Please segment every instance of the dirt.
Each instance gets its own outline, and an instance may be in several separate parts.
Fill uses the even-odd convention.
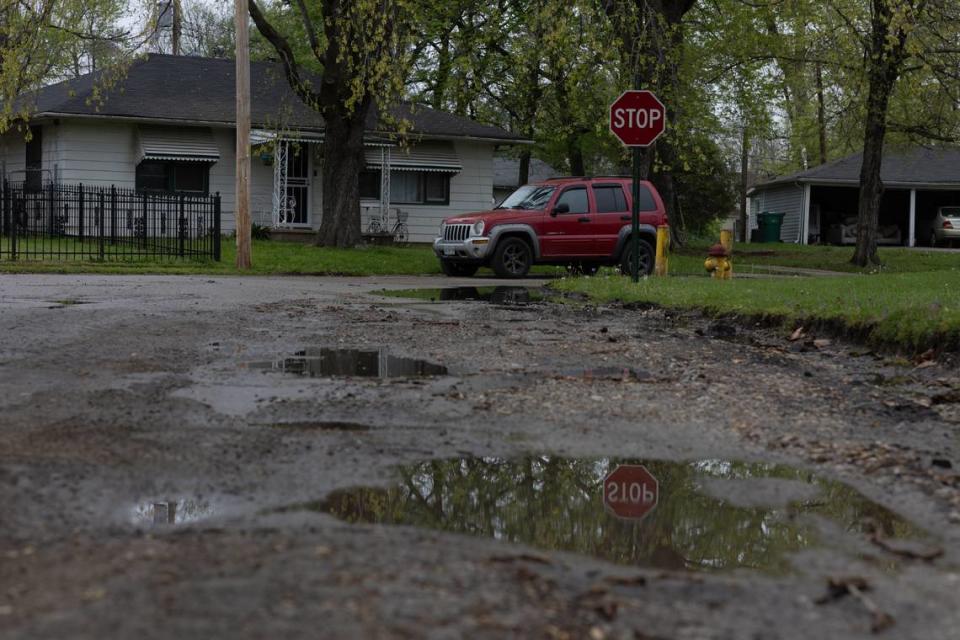
[[[0,284],[0,594],[0,635],[6,638],[519,637],[566,638],[955,638],[960,619],[955,597],[960,583],[960,375],[949,360],[908,361],[814,334],[794,342],[777,331],[656,309],[586,306],[511,299],[511,304],[383,298],[377,290],[495,285],[482,281],[429,278],[198,278],[5,275]],[[823,501],[827,506],[804,521],[824,543],[791,550],[783,572],[690,570],[675,563],[617,563],[581,548],[543,545],[533,538],[475,535],[399,518],[343,520],[303,505],[319,504],[356,487],[394,487],[407,468],[454,460],[520,460],[648,461],[786,464],[864,498],[868,514],[829,511],[834,492],[748,478],[712,479],[702,492],[742,510],[762,507],[790,515],[798,502]],[[327,348],[422,360],[446,368],[447,374],[409,377],[305,375],[250,363],[282,363]],[[686,536],[696,545],[699,522],[714,525],[724,511],[705,508],[657,535]],[[539,504],[526,518],[562,533],[571,513]],[[645,523],[664,522],[670,499],[657,506]],[[591,506],[580,526],[611,517]],[[50,300],[85,302],[51,307]]]

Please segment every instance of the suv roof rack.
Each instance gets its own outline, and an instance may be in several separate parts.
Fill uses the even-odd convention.
[[[631,179],[631,176],[623,175],[599,175],[597,176],[557,176],[544,180],[547,182],[551,181],[572,180],[583,180],[606,179]]]

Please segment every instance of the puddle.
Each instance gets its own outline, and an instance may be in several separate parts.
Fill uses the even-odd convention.
[[[541,289],[526,287],[500,286],[496,287],[456,287],[397,290],[383,290],[378,293],[385,296],[407,298],[434,301],[481,301],[504,305],[521,305],[548,299]]]
[[[398,357],[389,354],[386,349],[371,350],[312,348],[269,362],[255,362],[247,364],[249,368],[294,374],[307,377],[417,377],[447,375],[446,367],[423,360]]]
[[[284,429],[292,431],[338,431],[355,432],[368,431],[372,428],[366,424],[338,421],[312,422],[299,421],[301,422],[279,422],[266,425],[277,429]]]
[[[923,533],[890,511],[843,484],[818,478],[810,473],[784,466],[720,461],[678,462],[576,459],[543,456],[520,459],[470,458],[427,462],[398,468],[399,482],[390,488],[356,488],[337,491],[305,508],[331,514],[347,522],[406,525],[481,536],[543,548],[584,554],[621,564],[676,570],[703,571],[750,569],[776,574],[791,571],[789,555],[808,548],[843,545],[835,536],[823,540],[815,517],[825,518],[846,531],[862,532],[874,525],[884,538],[923,537]],[[641,520],[622,520],[606,510],[603,500],[603,480],[619,464],[644,464],[659,484],[658,505]]]
[[[138,504],[133,507],[132,521],[138,525],[181,525],[200,521],[216,515],[216,510],[208,500],[192,499],[151,501]]]

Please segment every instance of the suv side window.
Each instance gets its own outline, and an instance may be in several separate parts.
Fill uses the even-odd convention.
[[[623,189],[620,185],[604,185],[593,187],[596,204],[598,213],[626,212],[629,208],[624,194]]]
[[[585,187],[576,187],[565,190],[559,197],[554,206],[566,203],[568,205],[570,214],[583,214],[589,212],[589,206],[588,202],[587,191]]]
[[[639,211],[643,212],[646,211],[656,211],[657,207],[652,194],[646,185],[641,184],[639,188]]]

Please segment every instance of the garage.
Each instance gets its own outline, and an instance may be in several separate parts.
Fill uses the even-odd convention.
[[[854,155],[804,171],[780,177],[754,187],[750,192],[751,224],[755,226],[756,215],[763,212],[785,213],[781,233],[781,241],[794,243],[851,245],[855,243],[862,153]],[[883,159],[881,177],[885,186],[879,218],[878,244],[893,246],[931,246],[935,218],[940,207],[960,206],[960,148],[944,148],[910,147],[886,150]]]

